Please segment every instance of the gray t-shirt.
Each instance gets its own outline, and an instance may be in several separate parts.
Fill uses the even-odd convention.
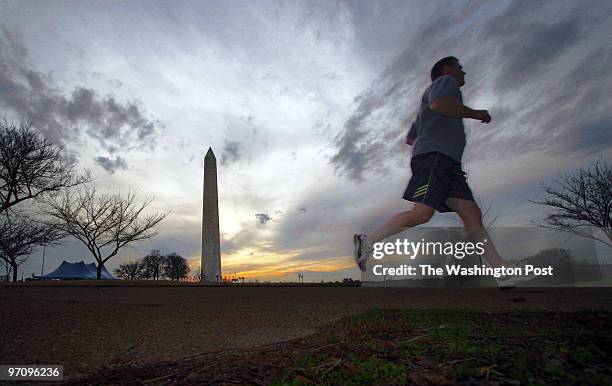
[[[431,110],[430,106],[433,101],[440,98],[449,97],[456,97],[463,104],[461,91],[456,81],[453,77],[447,75],[438,78],[427,88],[423,95],[418,115],[409,132],[408,136],[414,138],[413,149],[412,156],[435,151],[440,152],[460,162],[462,157],[466,142],[465,132],[462,119],[443,116]]]

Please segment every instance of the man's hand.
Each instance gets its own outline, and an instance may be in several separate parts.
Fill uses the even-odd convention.
[[[487,110],[474,110],[464,105],[456,98],[438,98],[430,106],[431,110],[439,114],[450,117],[461,118],[469,118],[479,120],[483,123],[490,123],[491,118]]]
[[[471,118],[476,120],[480,120],[482,124],[483,123],[490,123],[491,119],[491,117],[488,112],[487,110],[475,110],[474,113]]]

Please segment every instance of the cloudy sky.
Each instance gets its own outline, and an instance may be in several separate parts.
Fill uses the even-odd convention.
[[[407,126],[414,118],[419,98],[429,83],[429,70],[435,61],[450,54],[459,57],[467,74],[463,94],[467,106],[489,110],[494,120],[488,125],[465,121],[468,140],[463,163],[478,201],[491,205],[500,225],[523,226],[542,218],[546,210],[528,201],[542,197],[542,183],[552,183],[560,174],[573,172],[597,159],[612,159],[612,113],[608,91],[612,88],[612,4],[608,1],[194,1],[0,1],[0,113],[10,119],[25,118],[93,173],[101,190],[123,191],[133,188],[156,199],[151,210],[171,210],[155,239],[126,248],[106,265],[110,269],[127,260],[143,256],[152,249],[179,253],[190,260],[194,269],[199,262],[203,156],[210,145],[217,156],[223,271],[263,280],[295,280],[301,271],[306,281],[359,276],[350,256],[352,233],[373,230],[395,211],[410,208],[401,197],[410,176],[411,148],[403,143]],[[67,240],[64,246],[46,249],[45,273],[56,267],[62,260],[94,262],[78,242]],[[455,214],[436,214],[431,225],[457,225]],[[41,270],[40,250],[25,265],[25,276]]]

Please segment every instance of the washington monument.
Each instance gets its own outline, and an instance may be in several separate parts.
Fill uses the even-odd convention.
[[[218,193],[217,184],[217,177],[216,158],[211,148],[209,148],[204,158],[203,204],[202,231],[201,266],[201,281],[212,282],[217,282],[221,280],[220,236],[219,227]]]

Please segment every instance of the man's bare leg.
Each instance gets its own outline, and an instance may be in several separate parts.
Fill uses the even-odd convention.
[[[434,209],[424,204],[419,203],[415,203],[411,210],[398,213],[393,216],[378,228],[375,232],[370,235],[358,234],[354,235],[353,241],[354,245],[354,259],[361,271],[366,271],[366,262],[371,256],[374,244],[388,237],[420,224],[426,223],[433,216]]]
[[[383,224],[373,233],[368,236],[370,245],[379,242],[388,237],[406,230],[410,228],[427,222],[433,215],[435,210],[427,205],[420,203],[414,203],[414,207],[409,211],[398,212]]]
[[[449,198],[445,201],[445,205],[457,213],[463,222],[466,233],[469,240],[475,242],[480,242],[486,238],[488,242],[484,244],[484,256],[493,267],[509,266],[513,265],[500,257],[482,222],[482,215],[478,206],[475,202],[468,200],[456,198]]]

